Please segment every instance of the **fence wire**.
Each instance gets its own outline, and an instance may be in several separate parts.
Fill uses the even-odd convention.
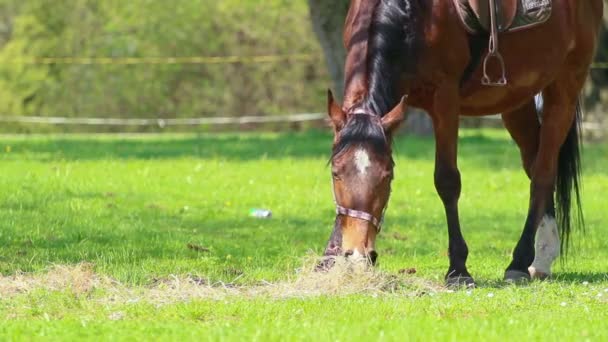
[[[170,65],[179,64],[197,64],[201,65],[212,64],[231,64],[240,63],[245,64],[272,63],[288,61],[321,61],[323,57],[315,54],[281,54],[277,55],[239,56],[203,56],[181,57],[36,57],[22,58],[0,61],[0,64],[44,65],[56,64],[65,65],[131,65],[164,64]],[[596,62],[591,65],[591,69],[608,69],[608,62]]]
[[[0,122],[4,122],[28,124],[78,125],[99,126],[156,126],[160,128],[171,126],[193,126],[216,125],[264,123],[292,123],[312,121],[317,121],[325,119],[326,115],[319,113],[305,113],[301,114],[296,114],[276,116],[251,116],[229,117],[193,118],[179,118],[169,119],[147,118],[110,118],[64,117],[28,116],[0,116]]]
[[[284,55],[269,55],[247,56],[205,56],[183,57],[37,57],[23,58],[1,61],[0,64],[42,65],[50,65],[54,64],[65,65],[135,65],[158,64],[174,65],[175,64],[195,64],[202,65],[225,64],[249,64],[272,63],[291,61],[311,61],[320,60],[321,56],[310,54],[286,54]]]
[[[326,115],[321,113],[304,113],[300,114],[276,115],[215,117],[163,118],[159,115],[155,118],[121,117],[117,118],[105,117],[38,116],[0,115],[0,122],[22,124],[29,124],[103,126],[131,126],[164,128],[174,126],[210,126],[279,123],[293,123],[325,120]],[[77,66],[96,65],[186,65],[261,64],[291,62],[308,62],[321,61],[322,57],[317,54],[278,54],[274,55],[236,56],[205,56],[183,57],[34,57],[0,61],[0,64],[39,65],[73,65]],[[588,122],[583,125],[586,130],[602,130],[601,124]],[[603,70],[608,69],[608,62],[595,62],[590,68]],[[491,122],[498,118],[490,116],[483,119]]]

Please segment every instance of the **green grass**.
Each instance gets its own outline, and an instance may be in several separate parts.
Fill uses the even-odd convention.
[[[55,265],[73,265],[83,262],[91,263],[96,274],[114,279],[134,291],[145,291],[160,279],[190,276],[244,288],[270,282],[283,282],[294,278],[307,253],[321,253],[334,221],[328,162],[330,135],[310,132],[298,134],[232,134],[193,136],[0,136],[0,271],[7,279],[21,271],[42,277]],[[480,285],[474,291],[406,291],[283,299],[267,296],[228,296],[219,300],[200,298],[158,304],[147,299],[107,302],[108,290],[100,289],[83,294],[68,290],[37,289],[0,298],[0,339],[99,339],[138,340],[142,339],[275,340],[432,340],[511,339],[558,340],[608,339],[608,238],[605,197],[608,192],[608,145],[587,145],[584,154],[584,209],[587,225],[586,235],[576,233],[568,262],[555,265],[555,279],[526,286],[504,286],[500,280],[522,228],[528,200],[528,182],[520,166],[518,150],[502,131],[463,131],[459,149],[463,188],[460,204],[461,222],[470,250],[469,269]],[[434,147],[432,139],[400,137],[395,144],[396,178],[383,232],[378,241],[379,271],[391,274],[408,267],[418,270],[414,277],[440,286],[447,267],[447,232],[443,210],[432,182]],[[248,218],[248,210],[256,206],[273,210],[272,220]],[[206,248],[200,252],[187,245]]]

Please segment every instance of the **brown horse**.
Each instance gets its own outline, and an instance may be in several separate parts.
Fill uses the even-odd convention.
[[[436,144],[434,182],[445,208],[449,239],[449,268],[445,280],[451,285],[475,284],[466,267],[468,249],[462,234],[458,214],[458,205],[461,183],[457,162],[457,143],[460,115],[479,116],[502,112],[503,123],[520,149],[524,169],[531,181],[529,208],[521,237],[514,250],[512,260],[505,273],[505,280],[517,281],[550,276],[552,263],[567,243],[572,224],[581,215],[579,197],[579,135],[580,113],[578,99],[594,56],[603,10],[603,0],[552,0],[552,13],[547,21],[532,28],[499,34],[508,82],[504,87],[482,85],[483,64],[480,58],[488,52],[488,33],[473,34],[465,29],[453,0],[352,0],[346,22],[344,40],[347,51],[344,103],[336,104],[330,91],[328,109],[335,133],[331,163],[337,212],[335,227],[324,254],[366,258],[374,263],[377,256],[374,245],[389,198],[393,169],[391,138],[404,117],[407,106],[417,107],[426,111],[433,121]],[[541,113],[537,112],[534,95],[541,93],[544,104]],[[500,76],[500,64],[490,63],[488,73]],[[514,5],[516,0],[503,0],[501,4]],[[569,213],[573,205],[577,210],[574,216]]]

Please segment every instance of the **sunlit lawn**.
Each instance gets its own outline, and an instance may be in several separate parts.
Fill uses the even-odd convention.
[[[0,270],[6,283],[21,271],[43,277],[55,265],[91,264],[95,274],[113,279],[123,286],[144,291],[160,279],[187,277],[243,288],[293,279],[307,255],[321,253],[333,223],[333,207],[327,162],[331,137],[326,133],[252,134],[120,136],[0,136]],[[289,299],[264,296],[229,296],[218,300],[204,297],[158,304],[144,299],[108,302],[103,287],[82,295],[69,290],[38,289],[10,295],[0,292],[0,339],[7,339],[155,339],[309,340],[432,339],[451,340],[496,339],[600,340],[608,338],[608,241],[606,195],[608,191],[608,145],[587,145],[584,154],[584,207],[587,225],[586,235],[576,233],[568,262],[556,265],[554,280],[523,286],[504,286],[500,280],[522,228],[528,200],[528,182],[520,166],[517,149],[502,131],[465,131],[461,134],[459,162],[463,179],[463,192],[460,203],[462,226],[470,248],[469,269],[479,282],[476,290],[405,293],[365,293],[339,296],[327,295]],[[402,136],[396,140],[396,176],[384,231],[378,240],[379,271],[397,275],[401,269],[416,268],[413,277],[440,286],[447,267],[447,234],[443,209],[432,184],[434,140]],[[248,217],[249,208],[272,209],[273,217],[267,220]]]

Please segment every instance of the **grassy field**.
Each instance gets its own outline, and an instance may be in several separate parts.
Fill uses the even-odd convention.
[[[396,140],[396,178],[383,232],[378,241],[379,265],[376,271],[319,275],[307,273],[311,256],[321,253],[333,224],[333,207],[327,161],[331,136],[325,133],[119,136],[2,136],[0,144],[0,340],[50,339],[163,340],[370,340],[608,340],[608,238],[606,196],[608,192],[608,145],[587,145],[584,152],[584,207],[588,231],[577,234],[567,262],[556,265],[554,280],[521,286],[505,285],[500,280],[522,228],[528,200],[528,182],[520,166],[517,149],[502,131],[465,131],[461,133],[460,162],[464,190],[460,202],[462,226],[470,248],[469,269],[478,282],[476,290],[449,291],[441,286],[447,266],[447,233],[443,209],[432,184],[434,145],[432,139],[402,137]],[[249,208],[271,208],[274,218],[263,220],[248,217]],[[401,271],[414,268],[415,275]]]

